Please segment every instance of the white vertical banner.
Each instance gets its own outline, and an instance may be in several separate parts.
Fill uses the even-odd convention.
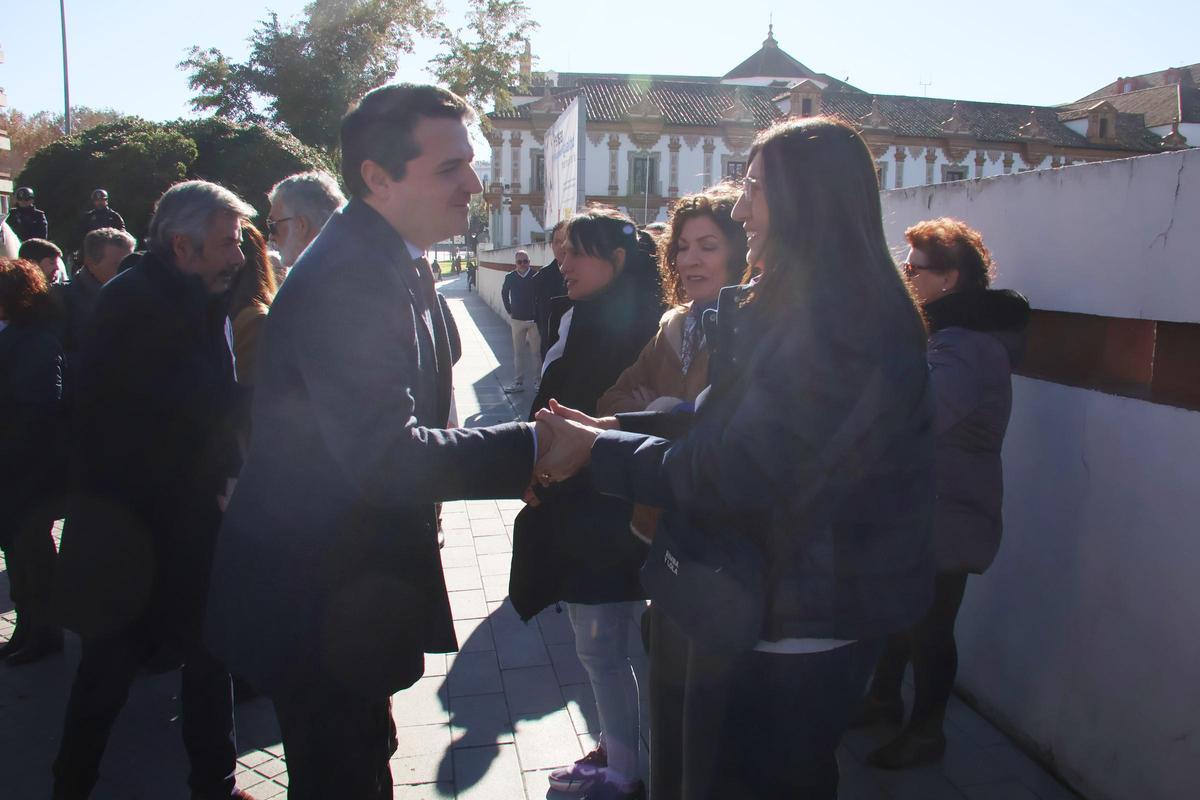
[[[548,231],[557,222],[568,218],[583,208],[585,201],[584,171],[585,167],[585,141],[586,100],[582,93],[575,98],[547,131],[544,138],[545,170],[545,227]]]

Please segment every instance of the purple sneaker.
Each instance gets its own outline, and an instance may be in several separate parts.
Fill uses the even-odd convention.
[[[604,769],[607,765],[607,754],[602,745],[598,745],[595,749],[577,761],[572,766],[553,770],[549,776],[549,784],[552,789],[560,792],[572,794],[583,794],[605,780]]]

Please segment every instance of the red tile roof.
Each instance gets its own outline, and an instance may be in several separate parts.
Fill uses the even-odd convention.
[[[754,116],[756,128],[765,128],[784,116],[770,99],[776,89],[752,87],[736,87],[713,82],[709,83],[668,80],[647,80],[633,76],[622,78],[600,77],[580,77],[573,88],[552,90],[551,101],[557,110],[563,110],[580,91],[586,96],[588,121],[615,122],[624,121],[627,110],[639,104],[648,93],[650,101],[662,115],[666,124],[690,127],[719,127],[722,123],[724,114],[733,107],[735,95],[740,94],[744,103]],[[524,105],[511,110],[491,113],[493,119],[530,119],[530,105]]]
[[[1200,122],[1200,88],[1171,84],[1138,90],[1131,92],[1087,99],[1060,106],[1060,118],[1067,120],[1084,118],[1088,109],[1100,102],[1110,102],[1119,112],[1143,115],[1147,127],[1157,127],[1177,122]]]

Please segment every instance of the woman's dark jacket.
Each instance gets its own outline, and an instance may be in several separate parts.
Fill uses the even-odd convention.
[[[154,254],[146,254],[135,267],[113,279],[103,289],[81,351],[72,411],[75,442],[75,489],[64,530],[54,607],[66,626],[86,637],[138,629],[185,645],[197,638],[215,540],[221,517],[216,497],[225,492],[225,479],[236,474],[237,458],[233,427],[240,394],[234,380],[232,353],[225,333],[226,299],[210,295],[197,277],[186,275]]]
[[[930,329],[928,360],[934,389],[937,485],[935,525],[935,552],[939,571],[983,573],[998,553],[1002,532],[1003,480],[1001,450],[1012,406],[1011,373],[1022,353],[1030,309],[1025,298],[1013,291],[979,290],[950,294],[924,306]]]
[[[690,429],[673,442],[628,431],[662,426],[637,426],[639,414],[621,418],[623,430],[602,433],[592,450],[593,483],[602,492],[664,509],[659,532],[670,526],[676,538],[746,536],[759,545],[766,556],[767,609],[760,639],[807,638],[869,639],[907,628],[927,610],[933,590],[932,524],[934,492],[932,419],[933,403],[917,314],[898,280],[869,308],[855,297],[832,297],[767,313],[762,299],[743,306],[744,288],[724,289],[711,335],[710,387],[698,398]],[[845,305],[852,301],[862,306],[853,316]],[[658,421],[678,419],[677,415],[659,415]]]
[[[518,514],[514,529],[514,549],[510,579],[510,599],[524,620],[554,602],[599,603],[643,598],[638,575],[646,547],[629,532],[631,504],[617,498],[601,496],[594,491],[586,474],[541,492],[542,504],[526,507]],[[572,304],[566,297],[555,298],[550,316],[551,346],[556,343],[560,320],[569,308],[574,310],[563,355],[547,367],[531,410],[530,419],[553,398],[570,407],[594,414],[597,400],[635,359],[656,331],[662,311],[660,289],[648,263],[639,262],[622,271],[608,288],[594,298]]]
[[[63,352],[49,325],[27,324],[9,324],[0,334],[0,485],[0,548],[9,548],[18,530],[34,516],[43,513],[53,498],[63,446],[63,422],[61,415]]]

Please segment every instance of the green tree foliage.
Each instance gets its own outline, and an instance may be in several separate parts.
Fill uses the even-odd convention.
[[[305,7],[304,15],[294,22],[282,22],[276,13],[270,13],[250,36],[251,51],[245,63],[230,62],[218,49],[194,47],[179,68],[190,71],[189,84],[196,93],[190,104],[197,112],[210,112],[229,121],[251,123],[263,121],[331,154],[336,150],[341,117],[366,91],[391,79],[396,71],[399,52],[412,52],[415,37],[434,32],[435,10],[426,0],[315,0]]]
[[[529,7],[521,0],[470,0],[466,35],[462,29],[452,30],[439,24],[439,36],[445,50],[432,60],[435,77],[453,91],[469,100],[476,108],[484,108],[490,100],[500,109],[511,105],[510,89],[520,83],[519,62],[526,38],[538,25],[529,18]]]
[[[131,233],[141,240],[146,234],[153,206],[163,191],[175,182],[195,178],[211,180],[233,189],[259,210],[259,220],[265,219],[268,207],[265,195],[272,185],[288,175],[311,169],[331,169],[327,157],[290,137],[259,126],[243,126],[216,119],[157,123],[134,118],[126,118],[53,142],[33,155],[16,182],[36,188],[39,205],[49,217],[51,238],[68,253],[80,247],[82,217],[90,207],[90,191],[101,187],[109,190],[112,206],[122,214]]]
[[[0,171],[5,171],[12,175],[19,174],[33,153],[50,143],[65,136],[64,115],[48,111],[26,114],[16,109],[0,110],[0,130],[5,130],[11,140],[11,151],[0,151]],[[72,111],[72,125],[74,133],[79,133],[97,125],[121,119],[124,115],[112,109],[94,109],[83,106],[73,106]]]

